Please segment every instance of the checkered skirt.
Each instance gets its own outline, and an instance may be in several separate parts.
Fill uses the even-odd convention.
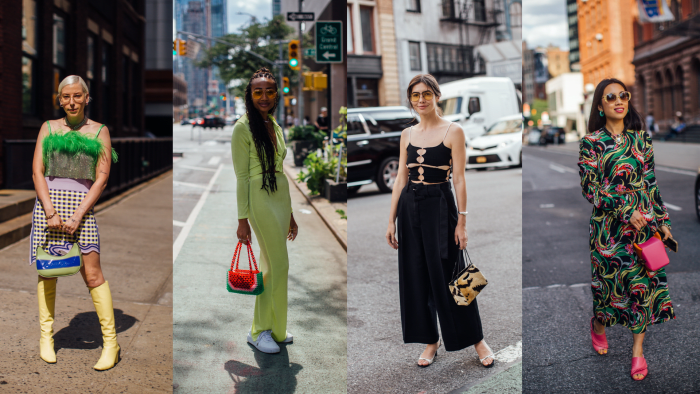
[[[36,249],[41,246],[47,253],[54,255],[62,255],[68,252],[74,243],[77,242],[82,254],[86,254],[94,251],[100,253],[100,242],[98,229],[93,210],[88,211],[83,217],[81,223],[73,235],[67,233],[60,229],[49,229],[47,225],[47,219],[42,205],[37,198],[33,213],[33,221],[30,238],[30,265],[36,261]],[[87,194],[87,192],[69,190],[49,189],[49,193],[52,204],[64,222],[70,218]]]

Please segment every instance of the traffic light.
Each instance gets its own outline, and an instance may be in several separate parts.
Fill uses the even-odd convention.
[[[185,40],[179,40],[179,55],[182,56],[187,56],[187,41]]]
[[[176,56],[178,53],[178,44],[179,40],[177,39],[176,38],[173,42],[173,56]]]
[[[288,63],[290,67],[294,70],[300,70],[300,60],[301,58],[299,40],[290,40],[288,47],[289,62]]]
[[[285,95],[290,93],[290,82],[288,77],[283,77],[283,92]]]
[[[226,101],[227,99],[226,95],[227,94],[223,93],[220,95],[220,99],[223,101]]]

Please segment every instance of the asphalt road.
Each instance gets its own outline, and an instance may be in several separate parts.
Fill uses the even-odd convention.
[[[592,206],[581,194],[576,153],[549,150],[537,147],[525,147],[523,154],[523,337],[523,392],[588,392],[611,393],[627,391],[655,393],[700,392],[700,349],[697,345],[700,338],[700,292],[697,284],[700,279],[700,224],[695,217],[693,202],[693,187],[695,179],[691,171],[662,167],[657,168],[656,175],[661,194],[671,217],[674,237],[679,243],[679,254],[670,253],[671,264],[667,268],[669,288],[677,319],[648,329],[645,341],[645,355],[651,372],[643,382],[634,382],[630,376],[632,337],[626,327],[618,326],[607,329],[607,335],[610,348],[607,356],[598,356],[591,347],[588,324],[592,311],[591,279],[588,244],[588,227]],[[664,162],[673,162],[669,156]],[[697,158],[700,162],[700,145]]]
[[[201,146],[195,133],[195,141],[190,141],[190,128],[175,128],[175,151],[184,154],[174,163],[174,239],[173,285],[174,289],[173,336],[173,387],[175,393],[337,393],[346,391],[346,359],[346,253],[298,189],[290,184],[290,191],[295,218],[299,226],[299,235],[295,241],[287,243],[290,258],[288,331],[294,335],[294,344],[282,345],[281,354],[261,354],[245,341],[252,322],[255,297],[228,293],[225,288],[225,274],[229,267],[235,245],[236,217],[236,178],[230,158],[230,126],[223,131],[204,130]],[[259,261],[259,247],[253,233],[253,249]],[[241,265],[248,264],[244,256]]]
[[[480,172],[467,171],[469,252],[474,262],[489,280],[489,285],[479,296],[479,306],[486,341],[497,354],[496,368],[486,369],[481,365],[473,348],[447,353],[442,349],[434,364],[424,369],[415,365],[424,348],[422,344],[404,344],[402,340],[398,282],[398,253],[387,245],[384,238],[387,225],[391,194],[379,194],[375,185],[365,186],[348,203],[348,393],[430,393],[467,392],[471,386],[478,384],[479,390],[491,387],[490,393],[505,393],[520,392],[519,369],[521,342],[521,194],[522,178],[519,169]],[[508,379],[494,379],[501,372],[508,372]]]

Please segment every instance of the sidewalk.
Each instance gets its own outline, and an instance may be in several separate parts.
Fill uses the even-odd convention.
[[[2,391],[30,392],[139,393],[172,393],[172,252],[171,241],[172,205],[172,171],[160,176],[141,189],[96,213],[101,237],[102,269],[112,291],[122,361],[113,369],[101,373],[91,368],[100,357],[102,342],[100,328],[92,301],[80,275],[58,279],[54,331],[58,364],[47,364],[39,358],[39,329],[36,290],[37,277],[35,267],[28,265],[29,238],[0,250],[0,318],[0,348],[3,352],[0,362]]]
[[[656,165],[697,172],[700,165],[700,144],[694,144],[660,141],[654,140],[653,144],[655,160]],[[578,155],[579,151],[579,141],[558,145],[547,145],[546,148],[540,147],[543,149],[559,151]]]
[[[255,297],[228,293],[224,284],[235,246],[236,218],[236,179],[231,162],[228,158],[219,165],[218,176],[212,180],[212,192],[206,197],[174,264],[173,284],[176,290],[173,326],[175,336],[173,369],[175,393],[340,393],[346,391],[347,362],[346,290],[347,266],[346,252],[298,189],[290,185],[290,191],[295,218],[299,226],[299,235],[296,240],[287,244],[290,258],[288,302],[288,331],[294,335],[294,344],[282,345],[280,354],[263,354],[248,344],[245,339],[252,322]],[[253,252],[259,255],[259,245],[253,233]]]

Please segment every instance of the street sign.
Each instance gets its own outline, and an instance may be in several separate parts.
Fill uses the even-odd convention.
[[[298,21],[314,21],[316,15],[312,12],[288,12],[287,15],[287,21],[297,22]]]
[[[308,48],[304,50],[304,55],[308,57],[315,57],[316,52],[315,48]]]
[[[316,45],[315,49],[316,61],[318,63],[343,63],[342,48],[342,21],[317,21],[315,24],[315,39]]]

